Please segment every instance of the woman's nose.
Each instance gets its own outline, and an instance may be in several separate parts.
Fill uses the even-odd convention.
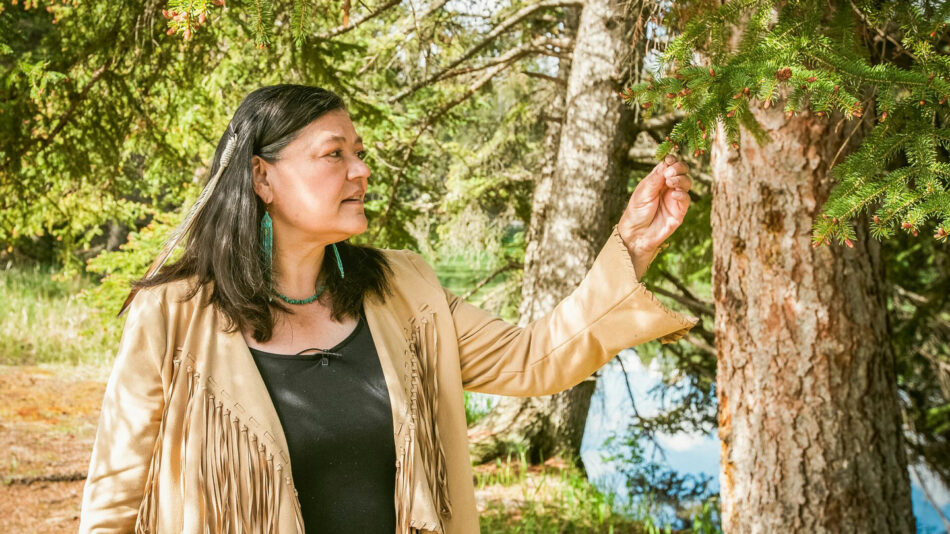
[[[371,171],[367,164],[362,160],[355,156],[349,168],[348,178],[352,179],[363,178],[368,178]]]

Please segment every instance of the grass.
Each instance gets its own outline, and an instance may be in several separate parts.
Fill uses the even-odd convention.
[[[587,478],[583,471],[570,462],[558,457],[550,458],[542,465],[526,464],[524,451],[517,451],[503,459],[473,467],[481,531],[486,534],[584,533],[675,534],[721,534],[718,517],[718,505],[714,499],[706,500],[692,514],[690,527],[676,530],[667,524],[660,524],[653,518],[648,504],[621,504],[614,494],[601,492]]]
[[[11,268],[0,270],[0,315],[3,319],[0,325],[0,364],[13,365],[65,364],[101,366],[109,365],[120,335],[120,329],[114,322],[103,321],[98,314],[79,298],[80,291],[93,287],[94,282],[89,279],[77,277],[62,279],[54,269],[39,266],[26,268]]]
[[[642,522],[615,512],[611,507],[612,495],[601,492],[588,481],[585,474],[571,463],[553,457],[540,466],[527,464],[522,450],[515,459],[510,453],[505,460],[498,459],[492,464],[475,466],[476,493],[480,506],[480,529],[485,534],[530,533],[638,533],[645,532]]]

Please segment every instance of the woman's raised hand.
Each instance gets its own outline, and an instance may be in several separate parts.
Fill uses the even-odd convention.
[[[667,155],[636,187],[618,223],[618,231],[636,265],[645,270],[660,245],[681,225],[690,204],[689,192],[692,180],[687,175],[689,168],[672,155]]]

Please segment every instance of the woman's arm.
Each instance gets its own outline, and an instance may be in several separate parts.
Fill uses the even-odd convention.
[[[511,324],[473,305],[444,289],[457,333],[463,389],[472,391],[522,397],[552,394],[570,388],[589,376],[623,349],[656,339],[666,344],[681,338],[699,319],[684,316],[663,305],[636,277],[632,258],[615,225],[609,238],[582,282],[571,294],[558,303],[551,312],[523,327]],[[428,265],[419,255],[410,253],[420,270]]]
[[[163,301],[157,291],[143,290],[138,293],[129,308],[116,358],[105,390],[81,505],[79,533],[128,533],[134,530],[140,503],[142,499],[164,404],[164,394],[161,371],[166,351],[165,310]]]

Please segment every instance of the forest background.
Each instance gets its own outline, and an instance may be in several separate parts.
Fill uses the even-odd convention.
[[[484,531],[652,531],[667,522],[659,507],[673,508],[672,528],[688,531],[921,532],[910,502],[910,479],[922,470],[945,488],[950,484],[950,374],[948,303],[950,289],[947,98],[950,93],[950,40],[944,3],[617,2],[605,0],[312,2],[185,1],[109,2],[9,0],[0,5],[0,253],[2,287],[0,444],[5,446],[0,526],[15,528],[45,516],[49,532],[74,522],[101,390],[123,325],[115,316],[129,280],[140,276],[203,186],[213,149],[241,98],[256,87],[277,83],[317,84],[341,94],[366,145],[372,175],[366,209],[371,228],[355,242],[420,251],[437,269],[444,286],[520,325],[542,315],[579,283],[639,180],[669,151],[691,165],[691,212],[643,280],[660,299],[703,320],[676,344],[637,346],[637,358],[662,374],[663,412],[631,417],[621,453],[629,499],[626,509],[591,485],[577,456],[595,388],[593,379],[561,394],[535,399],[488,399],[466,394]],[[651,454],[657,433],[716,432],[723,443],[718,488],[674,472]]]

